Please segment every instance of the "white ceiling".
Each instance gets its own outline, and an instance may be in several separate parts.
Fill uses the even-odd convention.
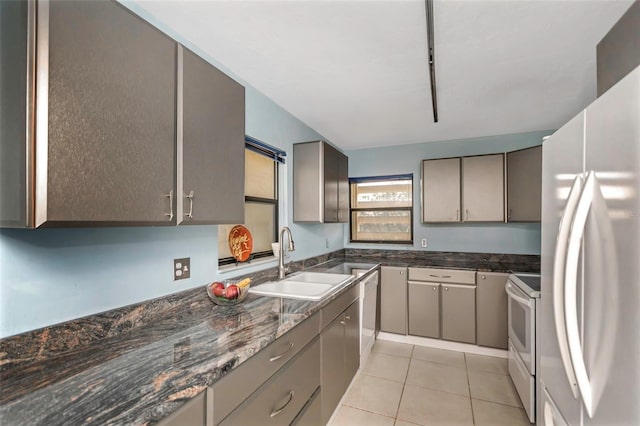
[[[426,54],[425,4],[423,0],[368,0],[249,1],[135,0],[139,6],[224,65],[241,78],[343,149],[353,149],[524,132],[557,128],[596,98],[595,46],[629,6],[633,0],[434,0],[436,69],[439,123],[433,122]]]

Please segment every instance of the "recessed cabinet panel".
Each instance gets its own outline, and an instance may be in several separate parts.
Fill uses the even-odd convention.
[[[409,311],[409,334],[414,335],[433,338],[440,338],[440,289],[441,285],[437,283],[422,283],[409,281],[408,284],[409,293],[408,297]]]
[[[183,162],[177,166],[182,168],[183,181],[182,192],[182,224],[244,223],[244,189],[245,101],[244,90],[242,86],[189,50],[182,48],[183,60]]]
[[[423,206],[422,211],[422,222],[460,222],[460,158],[449,158],[447,159],[424,160],[422,163],[422,202]]]
[[[541,196],[542,174],[542,145],[507,153],[507,220],[510,222],[539,222],[541,219]]]
[[[508,349],[508,312],[507,295],[505,289],[505,285],[508,277],[508,273],[482,272],[477,272],[477,344],[480,345],[504,349]]]
[[[462,197],[463,212],[462,217],[464,222],[504,222],[504,154],[498,154],[488,155],[468,157],[462,157]]]
[[[442,297],[442,339],[476,344],[475,301],[475,286],[448,284],[441,285]]]
[[[395,333],[407,335],[407,268],[401,267],[390,267],[382,266],[381,271],[380,313],[381,319],[381,330],[387,332]]]
[[[171,215],[175,211],[176,70],[176,43],[168,37],[115,2],[97,1],[51,1],[49,5],[49,22],[48,174],[36,176],[47,185],[37,187],[36,200],[46,199],[46,206],[36,205],[37,222],[71,223],[100,222],[167,225],[176,223]],[[36,149],[43,148],[41,138]]]

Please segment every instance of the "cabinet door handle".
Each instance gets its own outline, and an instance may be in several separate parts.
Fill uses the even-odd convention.
[[[511,213],[513,209],[509,209],[509,212],[507,214],[507,220],[511,220]]]
[[[285,351],[280,354],[273,356],[270,358],[269,359],[270,362],[273,362],[278,360],[285,356],[294,346],[294,342],[292,341],[291,341],[288,347]]]
[[[433,291],[437,291],[437,287],[435,286],[433,286],[432,289]]]
[[[194,218],[193,217],[192,212],[193,214],[193,204],[194,192],[192,189],[189,194],[184,197],[190,201],[189,212],[185,215],[190,219]]]
[[[428,276],[436,278],[451,278],[451,276],[449,275],[439,275],[431,274]]]
[[[467,209],[465,210],[466,218],[465,220],[469,220],[469,210]]]
[[[166,194],[165,197],[169,198],[170,210],[170,212],[169,213],[165,213],[165,216],[167,216],[169,221],[171,221],[172,220],[174,216],[173,211],[173,190],[170,190],[169,194]]]
[[[345,324],[346,326],[346,323],[343,319],[342,321],[341,319],[340,324],[344,326]]]
[[[456,221],[459,221],[460,219],[460,210],[458,210],[460,209],[456,210]]]
[[[450,289],[447,287],[445,287],[444,290],[447,291]]]
[[[486,279],[486,276],[482,275],[484,276],[481,276],[481,279],[484,280]]]
[[[403,275],[404,273],[404,271],[400,271],[400,275]]]
[[[348,320],[352,320],[351,319],[349,315],[346,315],[345,318],[345,320],[350,321]]]
[[[292,389],[289,393],[288,398],[284,405],[283,405],[279,408],[275,410],[270,413],[270,418],[272,418],[276,416],[282,412],[288,405],[292,400],[295,394],[295,393]]]

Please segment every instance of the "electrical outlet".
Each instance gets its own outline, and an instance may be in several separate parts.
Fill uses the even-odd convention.
[[[427,240],[426,238],[422,238],[421,241],[421,247],[426,248],[427,246]]]
[[[190,258],[180,258],[178,259],[174,259],[173,280],[178,280],[190,278]]]

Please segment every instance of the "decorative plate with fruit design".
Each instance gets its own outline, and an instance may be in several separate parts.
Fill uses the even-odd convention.
[[[230,230],[228,238],[229,246],[231,254],[237,261],[243,262],[249,259],[253,248],[253,240],[250,231],[242,225],[236,225]]]

